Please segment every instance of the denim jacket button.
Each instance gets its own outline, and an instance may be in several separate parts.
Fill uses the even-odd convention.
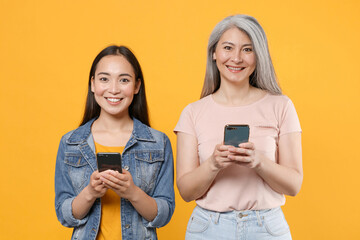
[[[129,166],[124,166],[124,168],[127,172],[129,170]]]
[[[130,226],[131,225],[127,224],[125,226],[126,229],[130,228]]]

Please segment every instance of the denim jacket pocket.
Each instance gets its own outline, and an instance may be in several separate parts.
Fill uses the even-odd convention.
[[[80,192],[85,186],[86,180],[90,178],[91,169],[87,162],[80,153],[74,153],[66,152],[64,162],[67,166],[68,172],[69,175],[76,192]]]
[[[135,150],[136,168],[136,176],[140,182],[140,186],[139,187],[149,194],[153,190],[159,171],[164,160],[164,150]]]

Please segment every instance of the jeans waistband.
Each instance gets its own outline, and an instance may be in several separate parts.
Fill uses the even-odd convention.
[[[216,224],[219,220],[221,218],[231,219],[239,221],[250,221],[254,220],[258,221],[259,224],[262,225],[262,219],[267,216],[269,216],[278,212],[279,211],[281,211],[281,207],[271,208],[273,209],[255,210],[247,210],[239,211],[235,210],[227,212],[218,212],[205,209],[197,205],[195,209],[196,209],[204,214],[208,215]]]

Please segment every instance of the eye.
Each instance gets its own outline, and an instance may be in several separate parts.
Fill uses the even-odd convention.
[[[252,52],[252,48],[247,47],[242,50],[245,52]]]
[[[227,50],[231,50],[233,48],[230,46],[224,46],[224,49]]]
[[[103,82],[109,81],[108,80],[108,78],[104,77],[100,77],[99,80]]]
[[[130,81],[129,79],[125,78],[121,78],[119,81],[122,83],[126,83]]]

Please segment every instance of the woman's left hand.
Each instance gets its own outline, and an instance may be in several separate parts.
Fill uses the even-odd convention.
[[[127,199],[131,201],[134,196],[136,192],[137,187],[134,183],[132,177],[132,176],[128,170],[122,169],[122,173],[117,172],[119,171],[107,170],[105,171],[100,173],[101,175],[100,179],[108,188],[113,190],[116,194],[122,198],[123,198]]]
[[[228,158],[236,162],[240,165],[245,166],[249,168],[257,168],[259,165],[261,161],[260,154],[256,151],[255,146],[252,142],[245,142],[247,143],[243,143],[239,144],[239,147],[229,147],[228,151],[231,153],[228,156]]]

